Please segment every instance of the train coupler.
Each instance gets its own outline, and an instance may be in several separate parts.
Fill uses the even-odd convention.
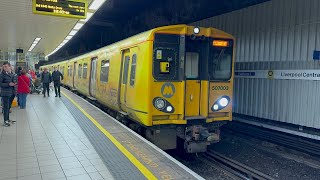
[[[191,126],[186,128],[185,133],[185,141],[184,146],[185,150],[189,153],[206,152],[207,150],[207,146],[209,145],[213,142],[218,142],[220,139],[220,134],[219,130],[218,130],[214,132],[209,132],[208,128],[204,127],[200,125],[194,125],[196,126]]]

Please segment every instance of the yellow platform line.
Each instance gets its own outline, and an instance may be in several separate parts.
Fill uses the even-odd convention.
[[[94,123],[94,124],[104,135],[108,137],[111,142],[130,160],[132,164],[134,164],[144,176],[148,179],[153,180],[157,179],[148,168],[147,168],[133,155],[112,135],[101,125],[89,114],[83,109],[73,100],[67,95],[63,92],[61,92],[64,96],[70,100],[83,114]]]

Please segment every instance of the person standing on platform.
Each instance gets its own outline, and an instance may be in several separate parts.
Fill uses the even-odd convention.
[[[9,113],[13,112],[12,111],[11,109],[12,105],[13,102],[15,97],[16,97],[17,93],[17,86],[13,86],[15,87],[14,88],[13,95],[10,97],[9,102]],[[13,83],[15,83],[17,85],[17,83],[18,79],[17,74],[16,75],[12,69],[12,67],[10,64],[10,72],[9,72],[13,77]]]
[[[61,72],[59,71],[57,67],[55,67],[53,73],[52,72],[52,77],[54,84],[55,93],[55,97],[58,97],[58,94],[60,98],[61,97],[60,90],[60,83],[62,79],[63,81],[63,76]]]
[[[30,87],[29,89],[30,83],[30,79],[27,75],[26,73],[26,69],[22,69],[21,74],[18,78],[18,90],[17,90],[19,98],[19,103],[20,109],[25,109],[26,107],[27,96],[30,92]]]
[[[1,92],[0,94],[2,98],[2,104],[4,119],[4,126],[6,127],[10,126],[9,122],[10,122],[9,116],[10,104],[10,97],[14,94],[15,88],[16,83],[13,82],[14,80],[13,74],[11,72],[10,74],[11,68],[10,63],[6,62],[4,63],[3,64],[3,70],[1,74],[0,75],[0,82]],[[14,122],[16,121],[11,121]]]
[[[43,84],[43,93],[44,97],[46,97],[45,92],[46,94],[46,90],[49,98],[50,97],[49,92],[49,85],[52,81],[52,77],[49,71],[48,72],[48,68],[44,68],[44,70],[41,75],[41,81]]]

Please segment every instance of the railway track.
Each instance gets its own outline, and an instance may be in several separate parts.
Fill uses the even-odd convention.
[[[227,157],[211,150],[208,150],[208,152],[202,155],[207,159],[216,162],[216,165],[230,173],[235,176],[241,179],[250,180],[274,180],[274,178],[259,171],[248,166],[244,164]]]
[[[256,126],[246,124],[238,122],[235,122],[231,125],[227,125],[229,126],[223,127],[227,130],[231,130],[230,131],[242,134],[263,140],[271,142],[276,144],[285,146],[295,150],[309,154],[319,156],[320,158],[320,143],[315,140],[309,140],[306,138],[301,137],[294,135],[276,131]]]

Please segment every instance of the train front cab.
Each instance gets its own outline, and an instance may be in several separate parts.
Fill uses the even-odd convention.
[[[205,152],[207,149],[207,145],[220,140],[220,126],[232,119],[232,101],[233,79],[233,56],[234,38],[230,35],[222,31],[211,28],[202,28],[187,26],[174,26],[172,28],[155,31],[153,47],[152,80],[152,106],[152,122],[155,130],[146,133],[148,138],[153,140],[157,145],[164,149],[175,148],[175,137],[183,141],[185,150],[190,153],[197,152]],[[161,139],[166,139],[164,144]],[[159,138],[156,137],[158,132]]]

